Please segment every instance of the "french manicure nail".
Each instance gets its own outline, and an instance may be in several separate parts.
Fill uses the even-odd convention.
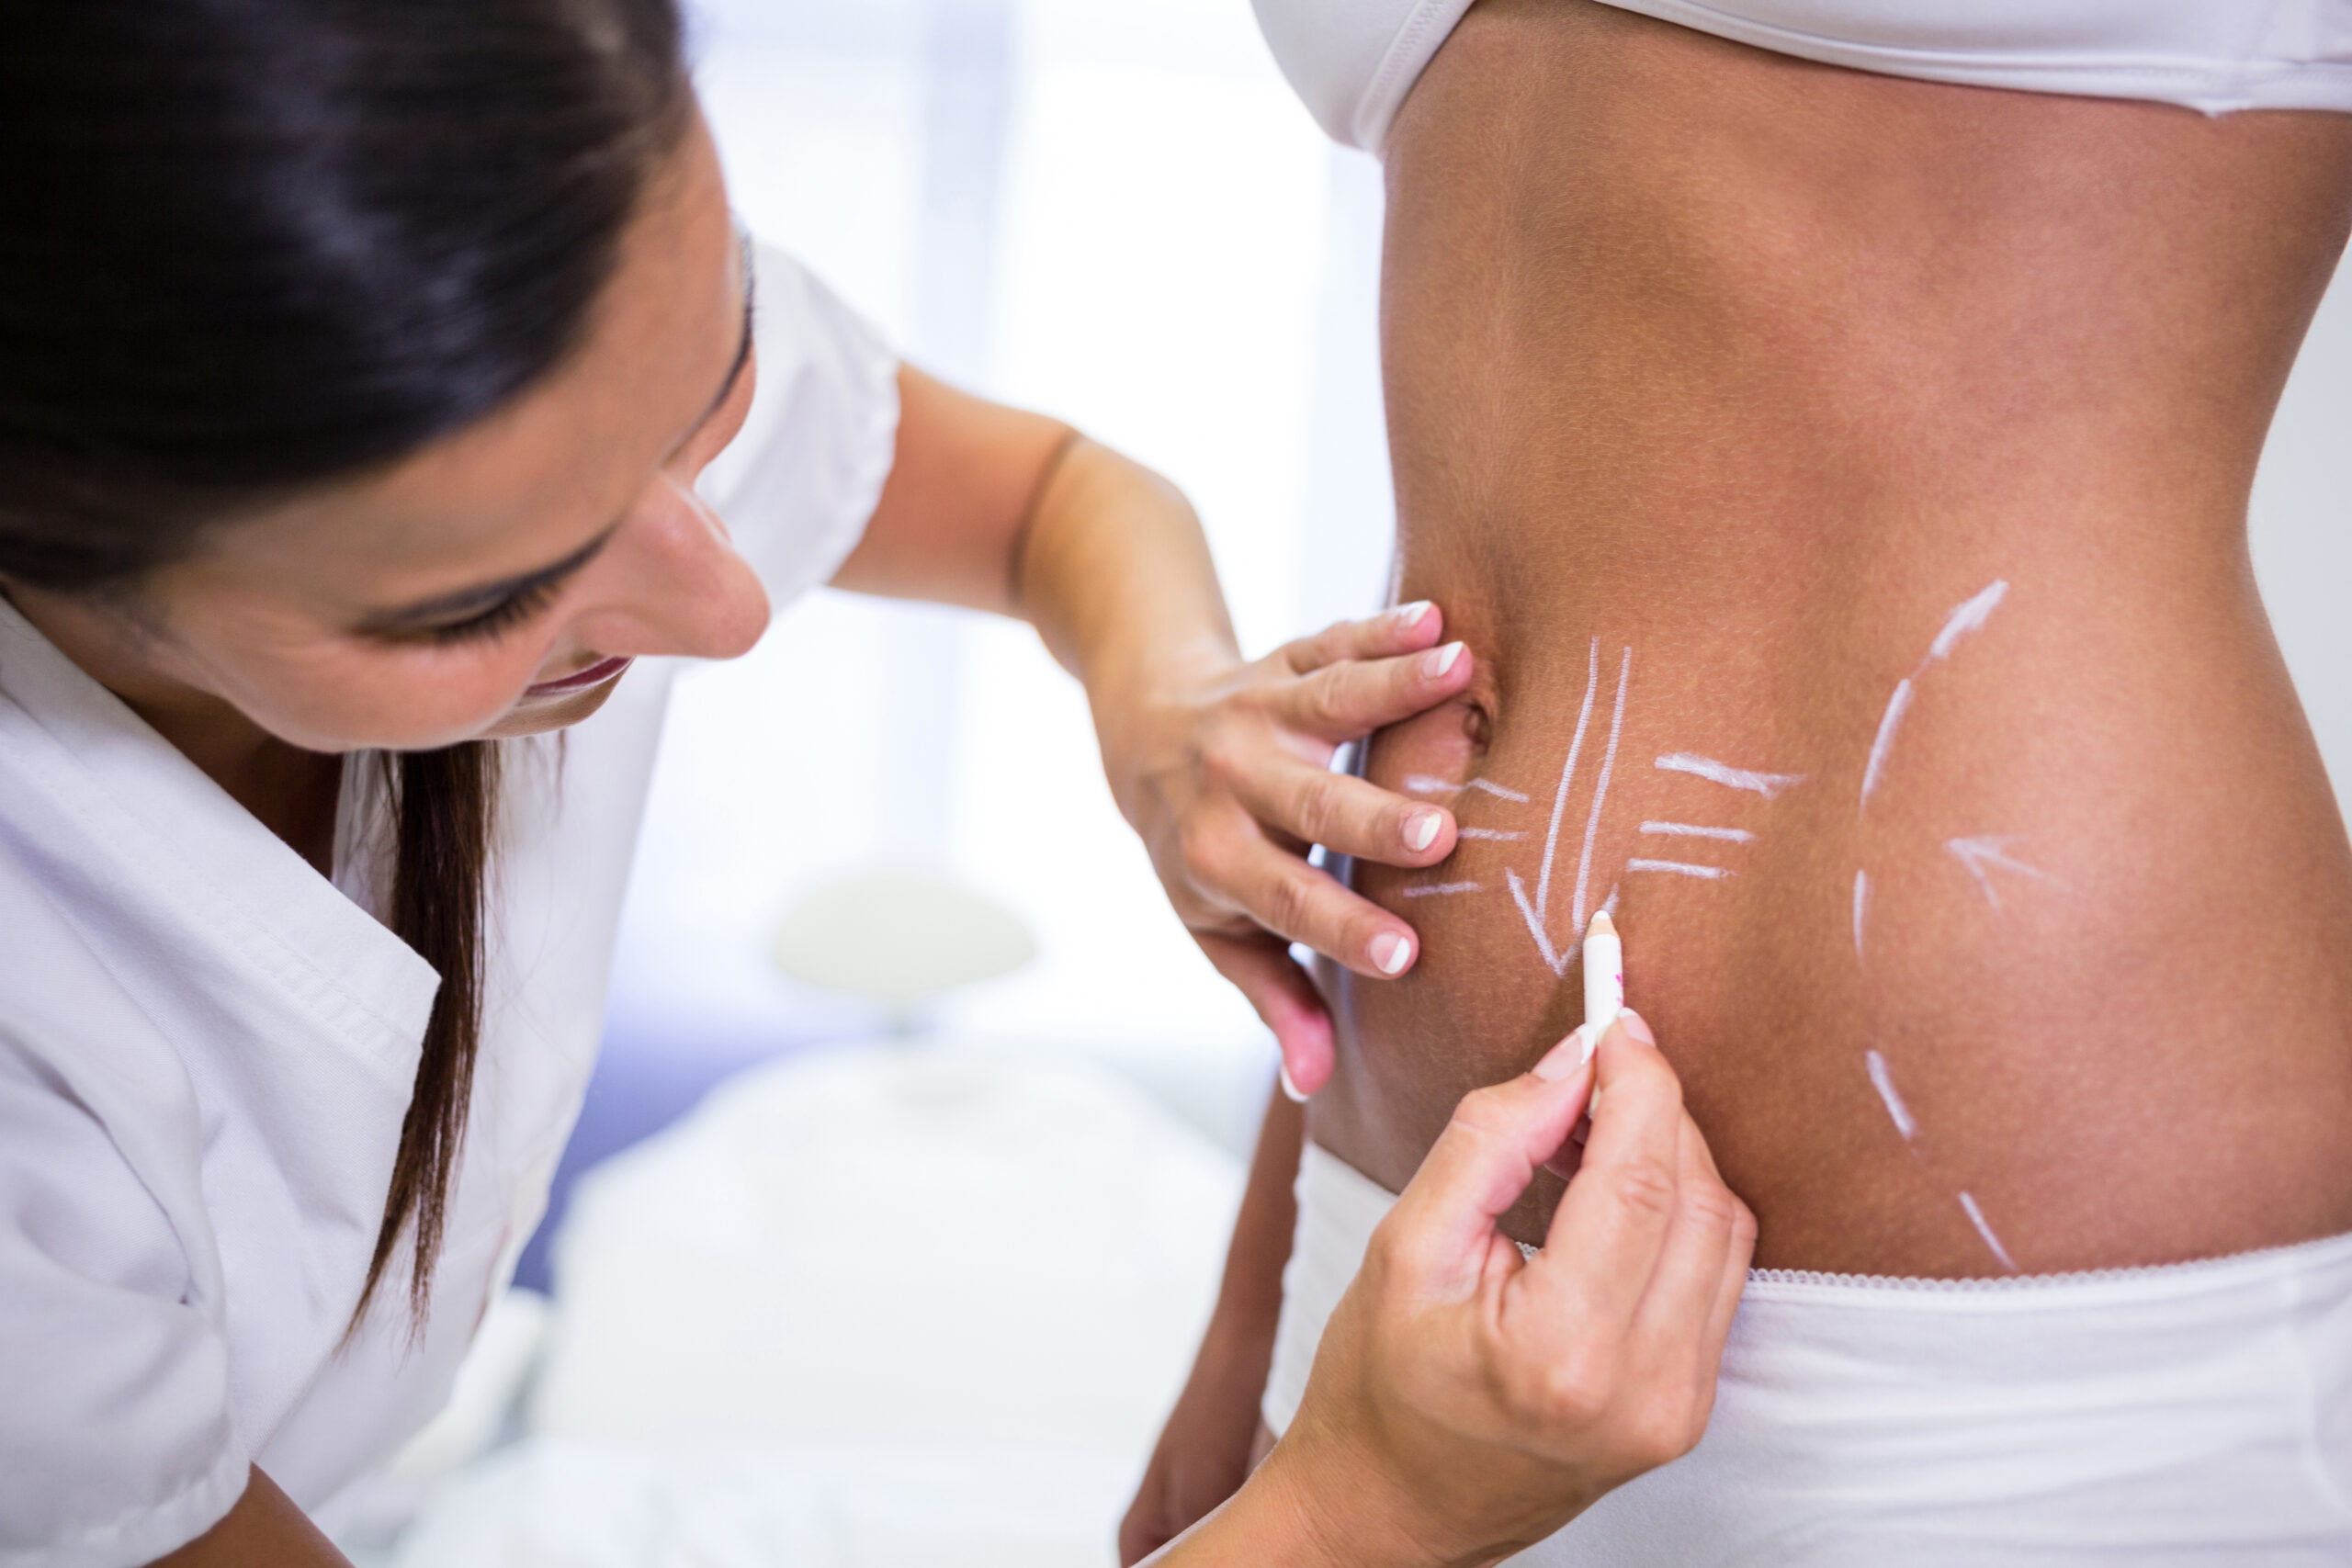
[[[1278,1080],[1281,1090],[1288,1100],[1296,1104],[1305,1104],[1309,1097],[1299,1089],[1288,1070],[1287,1064],[1283,1063],[1278,1066]]]
[[[1435,841],[1442,825],[1442,816],[1434,811],[1419,811],[1409,815],[1407,820],[1405,838],[1410,849],[1416,852],[1425,851]]]
[[[1545,1081],[1555,1081],[1567,1076],[1589,1060],[1593,1049],[1592,1032],[1589,1025],[1582,1025],[1548,1051],[1532,1070],[1535,1077]]]
[[[1394,976],[1400,972],[1411,957],[1412,944],[1408,940],[1391,932],[1385,932],[1373,939],[1370,944],[1370,954],[1375,967],[1384,975]]]
[[[1442,679],[1453,667],[1464,650],[1464,645],[1458,640],[1430,650],[1423,657],[1422,665],[1426,679]]]
[[[1656,1043],[1653,1033],[1645,1021],[1630,1008],[1622,1008],[1618,1014],[1618,1020],[1623,1026],[1627,1033],[1641,1043],[1654,1046]]]
[[[1433,607],[1431,602],[1424,600],[1401,605],[1393,613],[1396,626],[1401,629],[1409,630],[1418,626],[1427,615]]]

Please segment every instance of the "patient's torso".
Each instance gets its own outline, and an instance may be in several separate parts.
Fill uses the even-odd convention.
[[[1368,776],[1452,803],[1465,833],[1450,861],[1425,874],[1363,869],[1358,885],[1420,929],[1425,955],[1402,982],[1340,982],[1340,1070],[1310,1111],[1316,1140],[1393,1190],[1403,1185],[1462,1092],[1521,1069],[1582,1017],[1574,945],[1592,910],[1610,906],[1625,938],[1628,998],[1655,1024],[1728,1180],[1758,1211],[1766,1266],[1949,1276],[2165,1261],[2352,1230],[2352,852],[2250,579],[2243,511],[2268,413],[2346,232],[2352,130],[2340,116],[2238,117],[1928,85],[1811,67],[1587,5],[1490,2],[1475,8],[1405,105],[1391,141],[1383,335],[1405,597],[1435,599],[1481,661],[1469,698],[1376,738]],[[1534,1240],[1559,1184],[1546,1176],[1510,1227]]]

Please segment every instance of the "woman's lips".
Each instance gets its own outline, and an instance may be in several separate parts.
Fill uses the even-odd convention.
[[[633,661],[632,658],[616,656],[605,659],[570,675],[557,680],[533,684],[526,689],[525,695],[529,698],[544,698],[571,694],[606,682],[618,677]]]

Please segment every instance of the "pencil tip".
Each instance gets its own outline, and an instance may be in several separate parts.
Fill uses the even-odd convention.
[[[1596,936],[1614,937],[1616,933],[1612,920],[1608,911],[1604,909],[1595,913],[1588,928],[1588,939]]]

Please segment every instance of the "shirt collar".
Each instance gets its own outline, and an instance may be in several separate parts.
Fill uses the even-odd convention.
[[[429,964],[262,824],[114,695],[63,655],[9,603],[0,596],[0,705],[13,704],[30,726],[9,761],[58,810],[50,818],[78,841],[50,846],[53,854],[91,867],[93,886],[110,886],[119,897],[153,901],[153,916],[199,921],[243,953],[322,1021],[391,1064],[413,1066],[440,978]],[[343,796],[346,812],[361,797],[347,782]],[[367,763],[356,756],[346,761],[347,774]],[[134,924],[148,911],[120,911]]]

